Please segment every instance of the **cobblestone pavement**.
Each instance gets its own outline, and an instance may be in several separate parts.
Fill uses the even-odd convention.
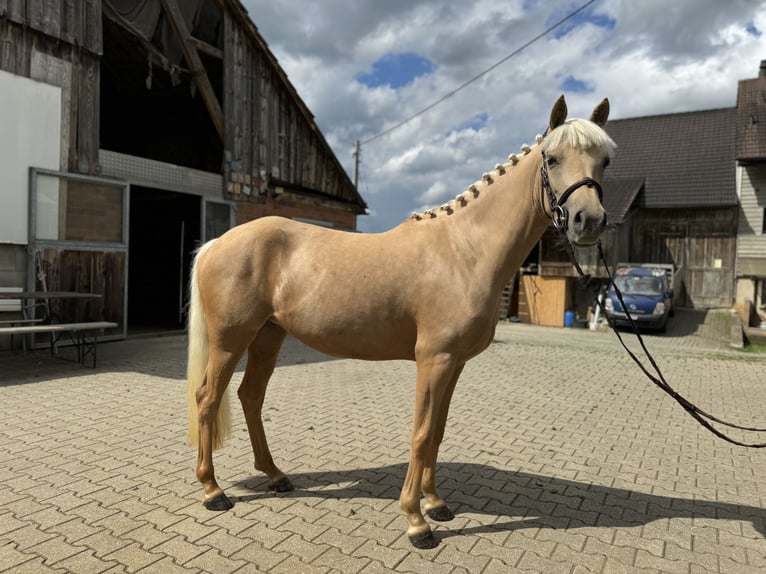
[[[456,391],[438,466],[440,490],[458,516],[434,527],[440,546],[430,551],[414,551],[404,534],[406,523],[396,504],[407,466],[415,367],[407,362],[371,363],[329,359],[288,340],[267,397],[264,417],[274,456],[298,489],[282,496],[268,493],[264,477],[252,471],[252,456],[242,415],[235,409],[235,436],[215,457],[217,476],[236,506],[227,513],[204,511],[194,471],[195,453],[187,446],[183,336],[138,339],[100,345],[100,366],[94,370],[36,352],[25,356],[0,353],[0,572],[173,572],[502,573],[746,573],[766,572],[766,452],[735,447],[711,436],[641,375],[610,333],[500,324],[492,347],[468,364]],[[726,315],[680,313],[665,336],[645,337],[671,384],[707,410],[745,425],[766,424],[766,357],[728,350]]]

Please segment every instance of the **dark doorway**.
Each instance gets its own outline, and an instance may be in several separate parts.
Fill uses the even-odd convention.
[[[199,196],[137,186],[130,186],[130,229],[128,275],[128,333],[133,334],[158,332],[183,328],[185,321],[185,306],[188,299],[188,285],[192,254],[200,239],[201,200]]]

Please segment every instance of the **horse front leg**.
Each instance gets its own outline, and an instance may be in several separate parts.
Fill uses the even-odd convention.
[[[421,549],[433,548],[438,544],[433,535],[431,528],[424,518],[420,506],[420,497],[423,477],[426,466],[436,459],[438,428],[444,401],[448,399],[449,388],[459,368],[458,364],[449,354],[437,355],[417,358],[417,380],[411,444],[411,456],[399,503],[401,509],[405,514],[409,523],[407,534],[414,547]]]
[[[287,333],[279,327],[270,323],[266,323],[248,349],[248,360],[245,374],[238,390],[238,395],[243,409],[254,454],[255,468],[268,476],[268,489],[277,492],[286,492],[294,489],[290,481],[274,462],[269,449],[262,421],[262,410],[268,383],[276,365],[280,349]]]
[[[214,446],[214,426],[223,395],[235,368],[240,355],[234,355],[211,347],[204,382],[197,391],[196,395],[198,412],[198,422],[199,436],[196,475],[204,489],[204,505],[208,510],[223,511],[230,509],[233,505],[215,480],[214,469],[212,457]]]
[[[454,519],[454,514],[443,499],[437,494],[435,483],[435,470],[439,448],[443,439],[451,401],[455,387],[465,365],[460,363],[456,368],[447,388],[439,410],[436,425],[434,441],[434,447],[425,463],[422,480],[422,492],[425,498],[424,508],[428,517],[439,522],[448,521]]]

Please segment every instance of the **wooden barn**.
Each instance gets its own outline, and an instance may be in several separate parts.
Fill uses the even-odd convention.
[[[606,128],[618,145],[618,152],[610,167],[605,189],[606,195],[617,185],[632,185],[628,182],[641,180],[629,217],[629,230],[620,240],[627,240],[627,250],[623,252],[628,261],[642,263],[673,263],[678,271],[680,287],[674,295],[675,305],[699,309],[731,306],[734,301],[734,276],[736,264],[737,226],[739,208],[736,187],[735,141],[736,137],[736,107],[711,110],[633,118],[609,122]]]
[[[76,311],[88,319],[107,319],[120,325],[108,335],[122,338],[126,333],[183,327],[190,258],[195,246],[237,224],[272,213],[340,229],[356,230],[356,216],[365,213],[366,205],[239,0],[0,0],[0,170],[4,175],[0,198],[0,286],[53,291],[81,291],[103,295]],[[63,305],[62,313],[75,312]]]
[[[737,227],[739,208],[735,154],[737,107],[608,121],[606,130],[619,146],[604,179],[604,203],[612,229],[604,234],[602,241],[610,266],[622,261],[641,263],[673,263],[678,271],[675,304],[682,307],[696,308],[727,307],[734,302],[737,259]],[[520,320],[547,325],[564,325],[564,312],[572,311],[584,322],[593,303],[593,295],[576,280],[576,273],[567,255],[560,247],[558,233],[550,228],[531,256],[530,263],[518,284],[518,311]],[[606,282],[606,273],[597,261],[597,250],[577,248],[577,256],[585,272]]]

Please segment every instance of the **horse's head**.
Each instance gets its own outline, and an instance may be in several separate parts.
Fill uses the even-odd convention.
[[[555,104],[551,113],[548,130],[542,143],[543,165],[542,169],[543,189],[543,203],[550,212],[555,226],[565,231],[568,240],[574,245],[590,245],[595,243],[606,226],[606,213],[601,202],[601,182],[604,171],[616,146],[613,141],[602,128],[606,123],[609,112],[609,102],[605,98],[594,110],[589,121],[574,118],[567,120],[567,107],[563,94]]]

